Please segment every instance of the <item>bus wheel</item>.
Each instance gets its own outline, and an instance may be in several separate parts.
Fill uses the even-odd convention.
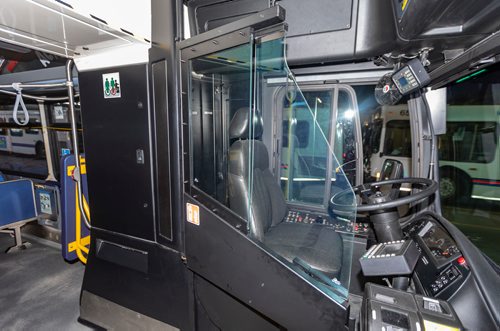
[[[35,146],[35,152],[36,158],[40,159],[45,158],[45,147],[43,143],[44,142],[38,141]]]
[[[443,202],[450,204],[466,203],[470,201],[471,193],[471,180],[469,176],[464,172],[456,168],[447,167],[440,169],[440,185],[439,189],[441,198]]]

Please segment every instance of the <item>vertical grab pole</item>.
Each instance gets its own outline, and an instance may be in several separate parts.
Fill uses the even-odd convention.
[[[68,94],[69,108],[71,124],[73,150],[75,158],[75,169],[77,192],[77,196],[79,209],[83,219],[86,226],[90,229],[91,227],[88,217],[84,210],[83,205],[84,207],[82,196],[83,196],[81,180],[80,157],[78,143],[78,136],[76,116],[74,106],[74,95],[72,75],[72,71],[74,63],[72,58],[67,60],[66,67],[66,76],[67,82],[66,82]]]
[[[47,121],[45,105],[43,100],[38,100],[39,109],[41,121],[42,129],[42,133],[44,142],[46,158],[48,167],[48,175],[45,181],[52,181],[56,182],[57,180],[54,174],[54,170],[52,156],[52,150],[50,144],[49,138]]]

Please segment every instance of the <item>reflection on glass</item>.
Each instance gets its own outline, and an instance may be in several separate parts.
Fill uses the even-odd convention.
[[[500,226],[498,222],[500,207],[500,142],[500,67],[496,65],[489,68],[487,73],[472,80],[468,80],[448,88],[447,128],[446,134],[439,136],[438,149],[440,172],[440,192],[443,203],[443,214],[466,234],[472,242],[497,263],[500,263],[500,255],[497,244],[500,233]]]
[[[27,126],[18,126],[13,119],[12,104],[8,104],[0,108],[0,125],[6,126],[0,129],[0,171],[16,176],[23,176],[39,178],[45,178],[48,174],[43,135],[42,135],[38,105],[30,104],[26,105],[29,111],[30,121]],[[21,111],[19,115],[19,120],[24,122],[24,116]]]

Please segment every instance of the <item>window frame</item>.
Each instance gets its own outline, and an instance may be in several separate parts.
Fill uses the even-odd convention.
[[[331,146],[335,146],[335,136],[336,130],[332,128],[331,123],[337,123],[338,111],[339,93],[341,90],[347,92],[353,105],[355,116],[354,120],[356,124],[355,133],[356,140],[355,145],[357,163],[356,166],[356,180],[355,185],[360,185],[363,179],[362,164],[363,153],[360,149],[360,139],[362,139],[357,98],[354,90],[351,85],[338,83],[330,84],[312,83],[302,84],[298,83],[302,92],[330,91],[332,94],[332,99],[330,119],[330,124],[328,128],[327,136]],[[285,87],[279,87],[275,93],[273,104],[273,136],[282,137],[283,105],[286,89]],[[314,211],[321,212],[328,206],[331,195],[331,185],[326,185],[326,177],[325,179],[323,204],[320,205],[297,201],[290,201],[286,198],[287,204],[292,207],[301,208],[306,208]],[[270,162],[273,166],[274,171],[280,173],[281,171],[281,138],[279,144],[273,144],[272,152],[273,160]],[[325,174],[332,174],[334,169],[334,162],[332,153],[327,153],[327,166]],[[279,184],[281,182],[280,176],[276,176]]]
[[[249,44],[253,52],[254,43],[255,37],[252,28],[249,27],[218,37],[216,43],[211,39],[196,44],[184,46],[181,50],[181,93],[182,97],[181,118],[181,135],[182,139],[181,146],[182,153],[183,193],[189,195],[190,197],[210,210],[220,218],[247,236],[247,221],[238,215],[229,208],[196,186],[193,181],[192,153],[191,126],[191,102],[190,98],[191,82],[190,78],[191,70],[191,60],[239,46]],[[185,207],[182,212],[185,218]]]

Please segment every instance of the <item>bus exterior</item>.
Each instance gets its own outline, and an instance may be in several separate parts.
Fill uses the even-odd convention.
[[[379,181],[383,162],[388,159],[393,159],[399,161],[403,164],[404,172],[404,177],[409,177],[411,169],[411,136],[408,106],[406,103],[392,106],[382,106],[373,116],[372,125],[372,131],[369,137],[369,144],[371,148],[370,169],[370,176]]]
[[[17,154],[34,155],[41,158],[45,156],[43,140],[43,137],[41,129],[35,129],[30,127],[26,128],[4,128],[0,128],[0,151]],[[0,110],[0,122],[7,123],[14,123],[12,116],[12,111]],[[38,111],[29,111],[30,122],[40,123],[40,116]]]
[[[438,146],[440,170],[440,190],[442,201],[466,201],[471,198],[500,201],[500,170],[495,162],[500,156],[499,138],[500,106],[478,106],[469,105],[465,106],[448,106],[447,113],[447,133],[438,137]],[[370,174],[378,180],[380,176],[382,165],[386,159],[395,159],[403,163],[405,177],[411,176],[411,135],[407,105],[385,106],[376,114],[373,121],[374,127],[370,137],[370,144],[372,151],[370,162],[371,170]]]
[[[488,105],[478,106],[469,105],[465,106],[449,106],[447,112],[447,133],[438,137],[438,146],[440,165],[440,187],[442,200],[452,200],[460,197],[500,201],[500,169],[496,160],[500,157],[499,135],[500,131],[500,105]]]

